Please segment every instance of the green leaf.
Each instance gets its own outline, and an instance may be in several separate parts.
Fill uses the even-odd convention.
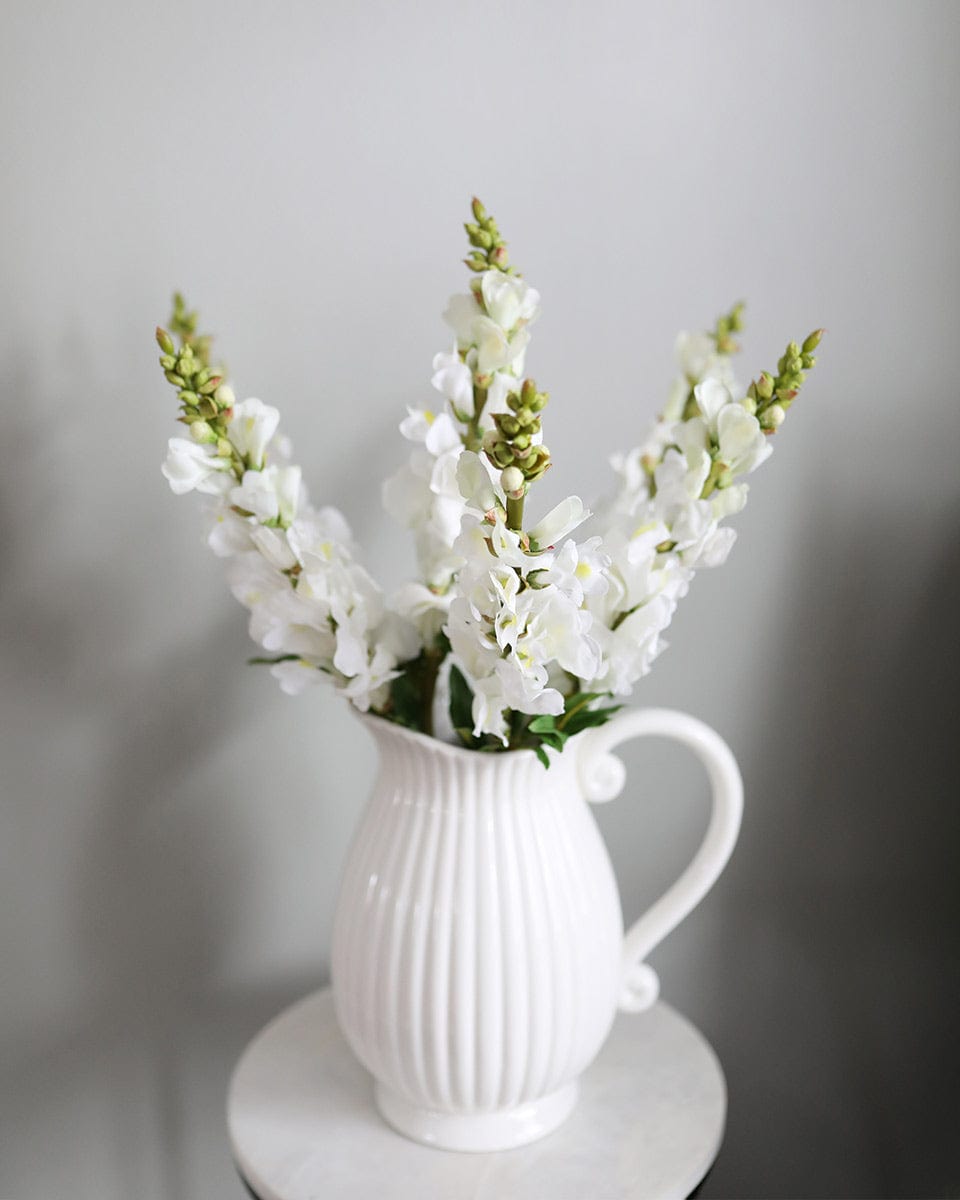
[[[449,708],[451,723],[462,737],[465,731],[469,731],[469,745],[476,744],[472,732],[474,722],[472,715],[473,693],[463,674],[455,664],[451,664],[449,678],[450,701]]]
[[[556,719],[553,715],[548,714],[536,716],[528,725],[528,729],[535,733],[547,733],[556,731]]]
[[[552,731],[542,731],[538,736],[540,742],[551,747],[559,752],[562,751],[568,736],[565,732],[557,730]]]
[[[421,723],[423,703],[420,686],[415,673],[409,669],[390,682],[391,718],[397,723],[410,729],[421,730]]]
[[[608,693],[575,693],[566,699],[564,712],[559,716],[558,725],[562,727],[566,725],[572,717],[583,709],[587,709],[592,702]]]
[[[591,710],[584,709],[574,715],[565,727],[565,731],[571,736],[588,728],[598,727],[606,723],[622,709],[622,704],[604,708]]]
[[[273,665],[279,663],[291,661],[299,661],[300,656],[296,654],[287,654],[274,657],[252,657],[247,660],[247,665]]]
[[[550,764],[550,759],[543,747],[544,746],[538,744],[533,748],[536,755],[545,768],[549,770]]]

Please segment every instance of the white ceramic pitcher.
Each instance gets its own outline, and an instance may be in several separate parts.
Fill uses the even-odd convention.
[[[417,1141],[454,1150],[493,1151],[539,1139],[562,1123],[576,1104],[578,1077],[599,1052],[618,1008],[637,1013],[657,1000],[658,980],[643,959],[703,897],[721,873],[738,836],[743,789],[735,758],[717,734],[698,720],[670,710],[631,711],[571,739],[546,770],[531,751],[484,753],[460,749],[371,716],[364,721],[380,748],[380,772],[347,861],[335,918],[331,971],[338,1022],[357,1057],[374,1077],[377,1106],[391,1126]],[[587,803],[613,799],[624,786],[625,768],[609,751],[627,738],[643,735],[672,736],[692,748],[705,764],[712,784],[713,810],[703,843],[683,875],[625,934],[611,861]]]

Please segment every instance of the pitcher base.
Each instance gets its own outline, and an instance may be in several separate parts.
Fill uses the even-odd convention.
[[[381,1115],[396,1131],[417,1142],[442,1149],[466,1152],[488,1152],[514,1148],[537,1140],[556,1130],[572,1112],[578,1098],[578,1083],[574,1081],[539,1099],[510,1109],[477,1113],[445,1113],[417,1107],[379,1083],[375,1084],[375,1100]]]

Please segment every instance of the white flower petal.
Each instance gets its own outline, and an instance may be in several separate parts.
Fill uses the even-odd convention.
[[[538,547],[545,548],[555,545],[590,516],[590,511],[585,509],[581,499],[577,496],[570,496],[554,507],[529,533],[532,542],[536,543]]]
[[[279,411],[255,398],[250,398],[234,405],[232,417],[227,428],[228,438],[250,467],[259,469],[263,464],[266,447],[275,434],[279,421]]]

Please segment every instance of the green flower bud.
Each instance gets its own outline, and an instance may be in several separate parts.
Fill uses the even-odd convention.
[[[176,358],[172,355],[165,354],[159,357],[159,363],[164,371],[173,370],[176,364]]]
[[[489,232],[474,225],[469,224],[465,226],[471,245],[486,250],[490,250],[493,246],[494,242],[493,237]]]
[[[175,345],[172,338],[168,332],[158,325],[155,332],[156,341],[165,355],[173,355],[175,352]]]
[[[802,350],[804,354],[810,354],[817,348],[825,331],[823,328],[811,332],[802,344]]]
[[[516,417],[505,414],[495,414],[494,419],[503,433],[512,438],[520,432],[520,422]]]
[[[532,410],[527,406],[522,406],[517,412],[517,420],[522,428],[526,428],[532,425],[536,419]]]
[[[183,377],[172,370],[166,370],[164,373],[166,378],[170,383],[179,388],[184,387],[186,381]]]
[[[755,415],[757,411],[757,399],[749,394],[742,400],[742,407],[752,415]]]
[[[220,408],[230,408],[235,402],[235,394],[231,386],[225,383],[220,383],[214,394],[214,399]]]
[[[528,481],[533,482],[542,477],[552,464],[548,453],[541,458],[537,459],[532,466],[527,467],[525,471]]]
[[[233,457],[234,452],[232,444],[227,438],[220,438],[217,442],[217,453],[219,457],[228,459]]]
[[[198,412],[206,419],[215,418],[218,414],[218,409],[216,404],[211,397],[205,396],[200,398],[197,407]]]
[[[477,197],[473,197],[471,206],[474,217],[477,222],[484,222],[487,218],[487,213],[484,206]]]
[[[221,382],[221,376],[215,375],[208,378],[198,389],[201,395],[214,396],[218,389]]]
[[[515,450],[526,450],[530,445],[530,436],[525,433],[518,433],[512,440],[512,444]]]
[[[198,404],[199,396],[193,391],[184,389],[179,392],[178,397],[183,404],[189,406]]]
[[[774,389],[774,378],[767,372],[762,372],[755,385],[756,397],[761,400],[767,400],[771,399]]]

